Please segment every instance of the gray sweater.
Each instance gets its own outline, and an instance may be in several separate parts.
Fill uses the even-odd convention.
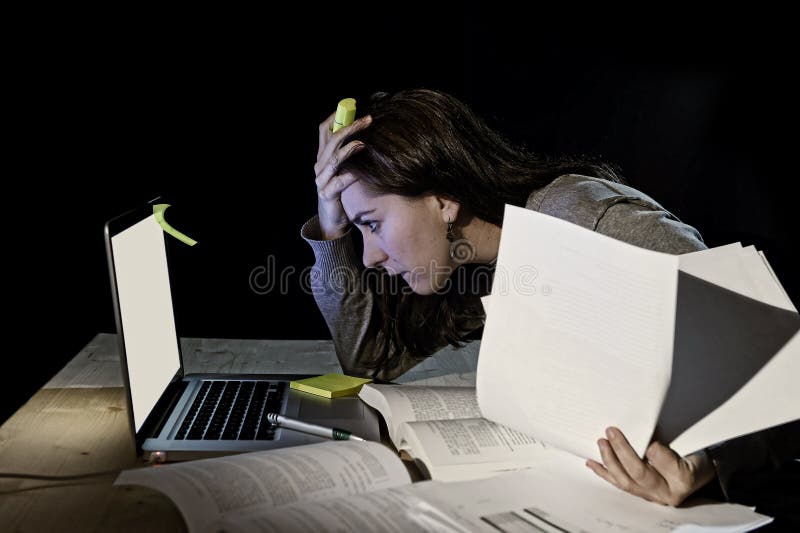
[[[670,254],[682,254],[707,248],[697,230],[681,221],[649,196],[629,186],[581,175],[562,175],[546,186],[534,191],[527,200],[526,208],[563,219],[608,236],[645,248]],[[340,363],[346,374],[390,380],[404,373],[430,354],[411,354],[404,350],[398,359],[401,363],[391,368],[383,368],[375,372],[365,365],[377,351],[381,337],[380,324],[372,320],[375,295],[367,290],[360,275],[364,268],[356,249],[352,230],[336,240],[321,240],[319,222],[316,216],[303,225],[301,236],[312,246],[316,259],[311,284],[315,299],[329,327]],[[714,461],[721,487],[726,498],[728,479],[734,471],[742,468],[753,469],[778,460],[774,453],[776,438],[763,431],[753,435],[733,440],[709,450]],[[484,322],[478,321],[472,327],[479,328]]]

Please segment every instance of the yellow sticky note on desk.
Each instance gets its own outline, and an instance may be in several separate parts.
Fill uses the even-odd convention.
[[[334,373],[323,375],[290,382],[290,388],[301,391],[329,398],[335,398],[353,395],[359,392],[363,384],[371,382],[371,379],[353,377]]]

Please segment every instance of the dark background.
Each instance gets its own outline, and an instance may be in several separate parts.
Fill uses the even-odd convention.
[[[201,243],[193,248],[175,245],[176,311],[181,336],[249,338],[330,338],[312,297],[300,289],[300,272],[314,260],[298,229],[316,210],[313,166],[317,147],[317,128],[343,96],[364,100],[372,91],[422,87],[438,88],[459,96],[511,139],[543,153],[593,153],[618,164],[630,184],[647,192],[687,223],[699,228],[710,247],[737,241],[763,249],[795,303],[800,295],[800,265],[794,251],[797,231],[793,165],[796,87],[787,83],[795,63],[789,52],[790,31],[744,16],[740,19],[654,14],[621,22],[577,21],[569,14],[497,12],[486,5],[382,11],[366,7],[344,17],[335,6],[327,12],[299,6],[294,13],[216,17],[211,11],[198,20],[188,15],[116,14],[100,22],[88,19],[61,26],[56,15],[19,42],[18,72],[8,83],[20,92],[12,107],[23,118],[13,136],[5,205],[8,254],[6,333],[11,337],[0,421],[8,416],[99,332],[115,331],[102,236],[104,221],[160,193],[171,205],[166,220]],[[256,294],[248,282],[253,269],[266,265],[272,256],[278,270],[294,266],[287,293]]]

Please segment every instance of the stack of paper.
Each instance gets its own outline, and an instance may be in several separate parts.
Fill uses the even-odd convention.
[[[481,347],[477,378],[478,401],[483,416],[583,457],[601,460],[595,442],[610,424],[619,427],[642,456],[658,425],[658,438],[683,455],[719,442],[800,418],[800,390],[793,384],[800,372],[800,317],[762,253],[738,243],[677,257],[636,247],[553,217],[507,205],[496,271]]]

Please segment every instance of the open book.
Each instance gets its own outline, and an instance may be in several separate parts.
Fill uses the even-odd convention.
[[[548,461],[562,452],[549,448],[532,437],[481,417],[476,398],[474,387],[425,387],[405,385],[387,385],[367,384],[362,387],[359,396],[364,402],[379,411],[386,423],[390,439],[397,449],[414,459],[425,477],[440,481],[457,481],[489,477],[506,471],[530,468]]]
[[[800,390],[794,382],[800,370],[800,317],[760,251],[736,244],[677,257],[637,247],[553,217],[507,204],[492,294],[489,298],[477,372],[477,399],[483,416],[583,458],[601,459],[596,442],[607,426],[618,426],[641,457],[654,435],[683,456],[719,442],[800,418]]]
[[[537,530],[541,531],[588,530],[668,531],[683,525],[723,528],[727,531],[746,531],[771,520],[741,505],[717,503],[680,509],[658,506],[619,491],[609,491],[596,480],[574,477],[570,465],[549,466],[536,473],[515,472],[484,480],[447,483],[432,481],[412,483],[402,462],[390,449],[379,443],[350,441],[331,441],[323,443],[125,471],[117,478],[116,485],[139,484],[164,493],[176,504],[191,532],[254,532],[426,531],[449,532]],[[573,497],[577,492],[584,496],[579,501]]]
[[[303,522],[303,506],[320,501],[333,501],[359,494],[408,485],[411,481],[407,469],[393,451],[379,443],[351,441],[331,441],[316,444],[193,461],[162,466],[124,471],[114,483],[118,485],[136,484],[150,487],[167,495],[179,508],[190,531],[197,532],[227,530],[220,525],[227,520],[251,521],[266,531],[283,529],[271,525],[276,521],[285,521],[287,516],[296,522],[298,531],[322,530],[317,524]],[[365,509],[359,509],[360,519],[376,524],[391,523],[394,518],[391,513],[384,514],[378,509],[370,516]],[[342,526],[346,531],[357,528]]]

